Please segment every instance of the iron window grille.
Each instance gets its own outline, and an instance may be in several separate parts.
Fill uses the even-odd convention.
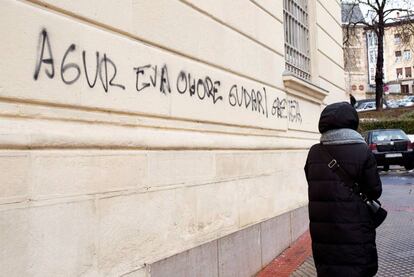
[[[303,79],[309,80],[311,76],[310,71],[310,48],[309,27],[308,4],[308,0],[284,0],[284,19],[285,41],[285,52],[286,70]]]

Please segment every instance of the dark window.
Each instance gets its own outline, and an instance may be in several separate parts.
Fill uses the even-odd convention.
[[[401,34],[395,34],[394,37],[394,43],[396,44],[400,44],[401,42]]]
[[[402,55],[401,51],[395,51],[396,62],[400,62],[401,61],[401,57]]]
[[[396,72],[397,79],[399,79],[403,77],[403,69],[402,68],[398,68],[397,67]]]
[[[411,38],[411,34],[408,32],[404,32],[402,37],[402,41],[405,43],[408,43],[409,42]]]
[[[401,85],[401,93],[404,94],[408,94],[409,92],[409,86],[407,85]]]
[[[402,140],[408,140],[408,138],[406,134],[401,130],[384,130],[380,131],[374,131],[372,134],[372,142],[376,143],[377,142],[385,141]]]
[[[405,74],[406,78],[411,78],[412,76],[412,74],[411,67],[406,67],[405,70]]]

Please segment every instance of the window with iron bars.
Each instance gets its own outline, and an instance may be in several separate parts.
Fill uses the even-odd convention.
[[[286,70],[303,79],[309,80],[311,76],[310,71],[310,50],[309,27],[308,4],[308,0],[284,0],[284,19],[285,41],[285,50]]]

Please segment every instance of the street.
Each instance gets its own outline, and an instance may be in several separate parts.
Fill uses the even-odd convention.
[[[383,194],[381,198],[384,206],[389,212],[388,218],[383,225],[379,227],[377,235],[377,246],[379,254],[379,270],[377,276],[414,276],[414,172],[409,172],[394,170],[387,173],[382,173],[381,177],[383,184]]]
[[[383,185],[383,193],[380,199],[383,205],[388,212],[388,216],[386,220],[377,230],[377,246],[379,257],[379,269],[376,276],[381,277],[388,277],[392,276],[405,277],[410,277],[414,276],[414,172],[407,172],[400,168],[396,167],[386,173],[381,171],[381,178]],[[310,257],[290,276],[316,276],[316,274],[312,258]]]

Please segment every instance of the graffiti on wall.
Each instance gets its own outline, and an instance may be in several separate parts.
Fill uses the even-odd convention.
[[[124,90],[126,89],[124,85],[117,83],[116,79],[117,75],[117,67],[113,60],[104,53],[103,55],[99,52],[95,52],[96,58],[95,74],[88,72],[87,61],[87,54],[85,50],[81,50],[82,60],[82,65],[70,61],[70,54],[75,54],[78,50],[76,44],[70,44],[60,61],[54,57],[48,33],[44,28],[39,35],[38,54],[33,79],[37,81],[43,66],[44,74],[52,80],[55,76],[57,64],[60,64],[58,73],[62,81],[67,85],[71,85],[78,81],[82,73],[84,74],[87,85],[91,88],[96,87],[98,76],[104,92],[108,92],[110,88],[118,88]]]
[[[78,82],[84,82],[89,88],[101,88],[105,93],[120,92],[132,89],[137,93],[142,93],[147,90],[153,89],[166,96],[173,94],[185,96],[202,101],[207,101],[214,105],[220,102],[230,107],[241,109],[258,114],[267,118],[286,120],[293,123],[302,123],[302,118],[299,100],[277,97],[270,98],[265,87],[259,88],[251,88],[238,84],[234,84],[226,91],[222,85],[222,81],[209,76],[200,76],[182,68],[176,76],[172,76],[168,64],[147,63],[142,65],[137,65],[129,70],[130,75],[121,78],[114,58],[108,54],[97,51],[90,53],[73,43],[68,45],[62,57],[55,56],[52,42],[47,30],[43,28],[39,34],[37,49],[37,56],[33,76],[34,81],[39,81],[39,76],[43,75],[50,79],[60,80],[67,85],[72,85]],[[133,78],[135,86],[130,88],[122,82],[123,78]]]

